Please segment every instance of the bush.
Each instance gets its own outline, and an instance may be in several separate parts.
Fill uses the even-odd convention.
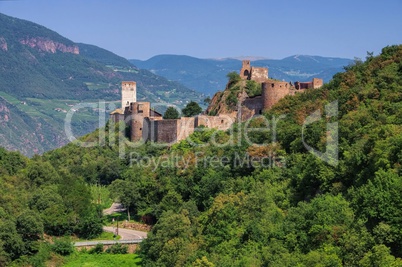
[[[124,246],[120,244],[117,243],[113,245],[106,250],[106,253],[115,254],[127,254],[128,252],[128,246],[124,245]]]
[[[99,254],[103,253],[104,247],[104,245],[100,243],[98,244],[87,252],[90,254]]]
[[[74,248],[73,243],[72,243],[70,238],[68,237],[62,237],[64,238],[56,239],[52,247],[53,252],[54,252],[60,255],[65,256],[72,254],[74,252]]]

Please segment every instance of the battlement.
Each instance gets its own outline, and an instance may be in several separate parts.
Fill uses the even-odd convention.
[[[240,71],[240,77],[243,79],[249,80],[253,80],[261,83],[262,82],[268,79],[268,68],[258,67],[252,67],[250,63],[250,60],[243,60],[242,63],[242,67]]]

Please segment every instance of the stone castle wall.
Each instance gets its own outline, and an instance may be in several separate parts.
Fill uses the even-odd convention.
[[[252,67],[251,70],[251,74],[249,79],[261,83],[267,80],[268,78],[268,70],[267,68],[259,67]]]
[[[311,82],[295,82],[294,86],[288,82],[272,80],[268,79],[268,69],[261,67],[252,67],[249,60],[243,60],[240,75],[241,79],[253,80],[261,84],[262,95],[249,98],[245,92],[244,97],[240,97],[241,108],[229,114],[222,114],[215,116],[199,115],[195,117],[183,117],[179,119],[163,119],[161,115],[155,111],[151,110],[149,102],[136,102],[136,82],[122,82],[122,108],[114,110],[110,115],[111,119],[116,122],[124,120],[130,127],[130,135],[131,141],[148,141],[172,144],[178,141],[185,139],[195,131],[197,127],[203,126],[209,128],[214,128],[220,130],[228,130],[236,120],[244,121],[251,118],[256,115],[260,115],[265,110],[269,110],[281,99],[288,95],[293,95],[298,92],[303,92],[308,89],[313,89],[320,88],[323,84],[323,79],[313,78]]]
[[[169,143],[171,144],[185,139],[194,132],[196,127],[203,126],[210,128],[215,128],[219,130],[228,130],[233,123],[233,120],[227,116],[212,116],[200,115],[195,117],[183,117],[179,119],[156,119],[147,117],[143,118],[143,123],[142,125],[143,129],[142,133],[142,137],[144,141],[148,141],[162,143]],[[131,139],[134,141],[139,141],[137,140]]]
[[[288,82],[272,81],[269,81],[262,83],[262,92],[263,106],[263,110],[267,110],[272,108],[273,105],[290,93],[290,85]]]

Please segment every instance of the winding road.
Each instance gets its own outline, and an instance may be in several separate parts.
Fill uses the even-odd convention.
[[[118,235],[122,236],[120,240],[126,240],[141,239],[145,239],[147,236],[147,232],[145,232],[129,229],[119,228],[118,231]],[[103,229],[104,231],[114,233],[116,232],[116,227],[110,227],[104,226]]]
[[[118,235],[122,236],[120,240],[107,240],[91,241],[75,242],[74,246],[78,247],[81,246],[92,246],[100,243],[105,244],[111,244],[120,243],[125,244],[136,243],[140,243],[143,239],[147,238],[147,232],[121,228],[119,227],[118,231]],[[125,210],[120,203],[113,203],[111,207],[107,209],[105,209],[103,213],[106,215],[116,212],[124,211]],[[114,233],[116,232],[116,227],[112,226],[104,226],[103,231]]]

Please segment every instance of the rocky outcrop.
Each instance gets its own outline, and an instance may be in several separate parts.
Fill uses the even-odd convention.
[[[8,51],[8,48],[6,40],[5,41],[4,37],[0,37],[0,49],[4,51]]]
[[[56,42],[52,40],[46,38],[38,37],[35,38],[31,37],[32,38],[28,38],[20,40],[20,44],[27,45],[33,48],[36,48],[41,51],[51,53],[55,53],[58,51],[65,53],[79,54],[79,49],[77,45],[68,46],[62,43]]]
[[[6,105],[2,103],[0,103],[0,124],[8,122],[10,118],[10,111]]]

